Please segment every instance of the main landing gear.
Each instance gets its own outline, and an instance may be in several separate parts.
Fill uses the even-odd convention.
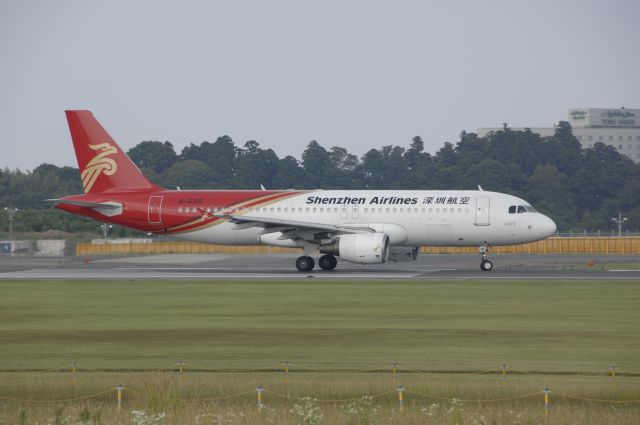
[[[480,269],[483,271],[489,271],[493,270],[493,264],[488,258],[489,246],[487,242],[485,241],[483,245],[481,245],[479,249],[482,259],[480,265]]]
[[[327,254],[320,257],[318,262],[321,269],[328,271],[332,270],[336,267],[337,263],[337,260],[335,256]]]
[[[296,260],[296,267],[299,271],[303,272],[307,272],[312,270],[315,266],[315,262],[313,258],[309,256],[303,255]],[[324,255],[319,258],[318,263],[321,269],[326,271],[333,270],[337,264],[337,260],[335,256],[331,255]]]

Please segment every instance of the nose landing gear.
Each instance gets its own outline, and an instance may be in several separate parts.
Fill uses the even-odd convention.
[[[489,271],[493,270],[493,263],[488,259],[489,245],[486,241],[485,241],[483,245],[481,245],[479,249],[482,259],[480,265],[480,269],[483,271]]]

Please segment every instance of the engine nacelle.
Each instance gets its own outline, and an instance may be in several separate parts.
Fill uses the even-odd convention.
[[[377,264],[386,262],[389,255],[389,238],[385,233],[369,233],[342,235],[334,241],[328,244],[320,245],[319,249],[320,253],[339,256],[342,260],[355,263],[364,264]]]
[[[388,260],[395,262],[412,261],[416,261],[419,251],[419,247],[410,247],[400,246],[398,247],[391,247],[389,251],[389,256]]]

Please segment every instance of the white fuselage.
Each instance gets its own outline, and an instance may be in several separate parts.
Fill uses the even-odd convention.
[[[310,223],[336,225],[362,226],[386,233],[392,246],[476,246],[486,242],[492,245],[513,245],[541,240],[555,233],[556,225],[551,219],[533,209],[528,202],[511,195],[486,191],[461,191],[457,190],[415,191],[368,190],[364,191],[338,190],[320,190],[305,192],[253,208],[242,208],[232,211],[237,215]],[[258,227],[241,228],[228,221],[215,226],[178,235],[182,239],[207,243],[235,245],[267,245],[300,246],[291,241],[278,241],[276,235],[266,239],[264,230]]]

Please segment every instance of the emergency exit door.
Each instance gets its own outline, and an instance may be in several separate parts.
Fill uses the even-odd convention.
[[[161,210],[163,200],[163,196],[152,196],[149,198],[148,209],[148,224],[158,224],[162,223]]]
[[[475,221],[475,225],[480,226],[485,226],[490,225],[490,197],[483,196],[483,197],[476,197]]]

